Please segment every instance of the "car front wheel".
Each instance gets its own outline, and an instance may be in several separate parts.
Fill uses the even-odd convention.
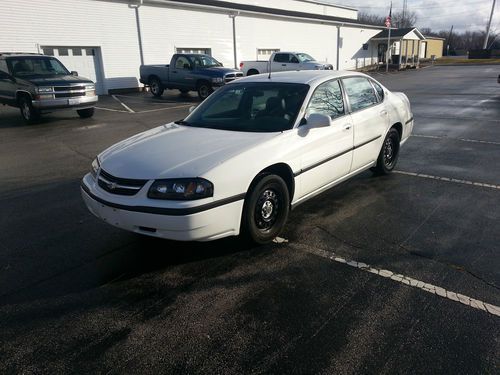
[[[24,120],[28,123],[32,123],[39,119],[40,117],[40,113],[37,109],[33,107],[31,99],[27,96],[22,96],[19,100],[19,106],[21,114]]]
[[[399,132],[395,128],[391,128],[387,134],[385,138],[379,155],[377,160],[377,164],[373,171],[379,174],[387,174],[391,172],[395,167],[398,159],[400,146],[400,141]]]
[[[269,174],[261,178],[249,192],[245,201],[242,222],[242,234],[254,243],[263,244],[270,242],[281,233],[287,220],[289,209],[289,194],[288,189],[283,179],[276,175]]]
[[[83,109],[77,110],[78,115],[82,118],[89,118],[93,116],[94,115],[95,109],[93,108],[86,108],[88,109]]]

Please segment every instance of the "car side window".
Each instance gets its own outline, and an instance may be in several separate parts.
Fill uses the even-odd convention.
[[[377,93],[378,94],[379,102],[383,102],[384,98],[384,91],[382,87],[376,82],[372,80],[371,83],[372,81],[373,86],[374,86]]]
[[[0,60],[0,72],[9,73],[9,72],[6,61],[4,60]]]
[[[289,61],[289,54],[279,53],[277,54],[276,54],[274,58],[274,62],[288,63]]]
[[[299,62],[298,58],[294,55],[290,55],[290,63],[299,63]]]
[[[347,96],[349,100],[350,105],[352,112],[357,111],[368,107],[378,103],[378,100],[374,90],[367,78],[361,77],[344,78],[343,81]]]
[[[175,66],[176,69],[188,69],[191,65],[187,57],[183,56],[179,56],[176,61]]]
[[[332,120],[345,114],[345,110],[342,92],[339,81],[337,80],[333,80],[324,83],[318,86],[312,96],[307,109],[307,113],[319,113],[328,115]]]

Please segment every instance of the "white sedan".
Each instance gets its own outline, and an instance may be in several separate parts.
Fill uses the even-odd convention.
[[[409,137],[413,126],[413,119],[408,98],[403,93],[393,93],[369,76],[353,72],[317,71],[297,71],[251,76],[234,81],[215,92],[183,120],[161,126],[139,134],[114,145],[103,152],[93,161],[91,172],[84,176],[81,185],[82,196],[89,210],[107,223],[131,231],[147,235],[182,241],[206,241],[242,234],[257,243],[271,242],[284,228],[290,209],[352,176],[370,168],[380,175],[392,172],[398,159],[400,147]]]

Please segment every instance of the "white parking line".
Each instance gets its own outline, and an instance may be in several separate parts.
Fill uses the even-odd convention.
[[[470,185],[500,190],[500,185],[489,184],[478,182],[471,181],[467,180],[462,180],[453,178],[436,176],[418,173],[395,170],[394,173],[411,176],[436,180],[455,183],[460,184]]]
[[[113,99],[114,99],[118,102],[126,109],[131,113],[135,113],[135,111],[130,108],[116,97],[115,95],[111,95]]]
[[[458,140],[458,141],[476,143],[487,144],[496,145],[500,145],[500,142],[491,141],[477,140],[465,138],[452,138],[444,136],[435,136],[427,135],[413,134],[410,136],[415,137],[424,138],[439,139]]]
[[[440,119],[459,120],[457,121],[467,120],[471,120],[485,122],[500,122],[500,119],[492,118],[480,118],[470,117],[456,116],[436,115],[426,115],[418,114],[418,115],[414,117],[423,118]]]
[[[465,305],[485,312],[495,316],[500,316],[500,307],[459,293],[454,292],[438,286],[431,284],[400,274],[395,273],[389,270],[377,268],[362,262],[347,259],[337,256],[335,253],[306,245],[292,243],[288,246],[340,263],[395,281],[408,286],[417,288],[424,291]]]
[[[108,108],[100,107],[94,107],[97,109],[107,111],[123,113],[128,113],[128,111],[112,109]]]

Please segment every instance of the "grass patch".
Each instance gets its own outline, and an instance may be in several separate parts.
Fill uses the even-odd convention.
[[[459,63],[460,64],[500,64],[500,58],[488,59],[476,59],[454,58],[448,58],[444,57],[446,58],[440,58],[435,61],[435,65],[455,64]]]

